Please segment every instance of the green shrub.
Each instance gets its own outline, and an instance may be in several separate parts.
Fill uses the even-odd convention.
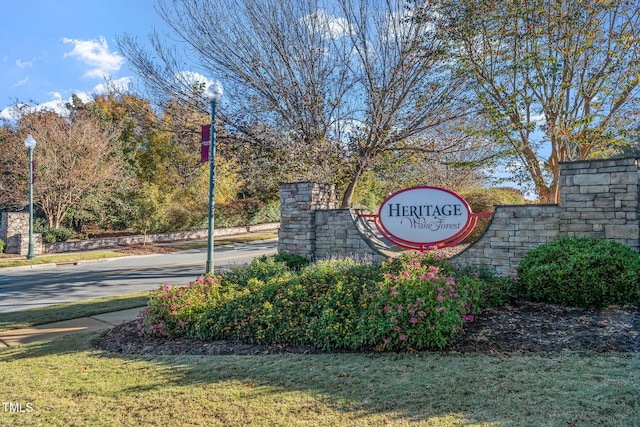
[[[39,218],[34,221],[34,232],[42,234],[43,243],[63,242],[69,240],[75,236],[75,232],[65,227],[53,228],[55,227],[49,227],[43,219]]]
[[[216,227],[224,228],[227,227],[234,227],[252,225],[270,222],[276,222],[280,220],[279,201],[274,201],[265,203],[257,199],[243,199],[224,204],[216,204],[215,209],[215,217]]]
[[[477,306],[481,285],[479,278],[468,276],[455,277],[455,270],[446,261],[438,260],[431,254],[415,254],[402,256],[382,267],[386,271],[377,298],[377,303],[381,314],[380,319],[371,318],[375,323],[376,335],[381,334],[378,340],[384,348],[400,348],[413,349],[442,348],[449,344],[462,330],[465,322],[473,320],[472,307]]]
[[[261,204],[258,209],[254,211],[252,215],[249,216],[249,221],[247,225],[251,225],[267,223],[276,222],[280,221],[280,204],[278,199],[274,201],[270,201],[266,203]]]
[[[553,242],[542,245],[528,253],[521,262],[518,268],[518,284],[524,296],[533,300],[582,307],[604,307],[615,304],[637,303],[640,299],[640,255],[621,243],[593,238],[559,238]]]
[[[251,263],[247,266],[232,267],[229,272],[224,273],[224,281],[235,283],[242,286],[247,285],[250,279],[256,279],[263,281],[277,277],[287,277],[291,274],[291,270],[287,263],[284,259],[273,256],[261,256],[253,259]]]
[[[288,268],[292,270],[297,271],[306,266],[310,263],[309,259],[303,256],[297,254],[286,252],[280,252],[273,257],[274,261],[279,262],[284,262]]]
[[[4,240],[0,239],[0,253],[4,253],[6,246],[6,242]]]
[[[517,289],[515,277],[497,274],[492,267],[485,265],[472,265],[458,268],[458,274],[463,277],[468,276],[477,277],[483,283],[478,298],[478,307],[472,307],[473,311],[478,311],[484,308],[502,306],[513,301],[519,297],[518,289]]]
[[[466,275],[431,254],[411,254],[377,265],[366,259],[326,259],[307,265],[308,260],[288,254],[281,254],[277,256],[256,258],[249,266],[234,269],[214,279],[208,276],[181,287],[164,286],[154,293],[146,313],[140,323],[140,328],[154,334],[210,339],[225,339],[258,344],[276,344],[289,343],[310,345],[323,349],[357,349],[362,348],[395,349],[423,349],[444,347],[462,331],[465,323],[473,320],[472,311],[482,304],[484,279],[496,279],[489,274]]]
[[[137,322],[138,329],[147,331],[152,334],[171,337],[190,336],[201,327],[200,323],[203,315],[218,306],[223,305],[228,301],[233,300],[245,292],[242,288],[229,283],[223,285],[219,277],[204,275],[185,286],[170,286],[166,283],[157,291],[151,295],[148,306],[144,311],[144,315]]]

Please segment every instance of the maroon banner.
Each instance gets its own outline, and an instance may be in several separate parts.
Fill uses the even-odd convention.
[[[209,157],[210,147],[209,149],[210,142],[211,124],[202,125],[201,137],[202,144],[201,145],[201,162],[209,162]]]

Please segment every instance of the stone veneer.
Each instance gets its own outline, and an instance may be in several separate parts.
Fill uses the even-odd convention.
[[[6,244],[4,252],[8,254],[14,254],[27,255],[29,247],[29,213],[17,212],[2,212],[0,222],[0,237]],[[41,234],[35,233],[33,235],[34,254],[41,254],[43,250],[42,238]]]
[[[613,159],[568,162],[560,164],[560,204],[551,205],[498,206],[485,232],[473,245],[452,260],[464,264],[481,264],[492,265],[499,273],[514,274],[525,253],[543,243],[551,241],[558,237],[581,237],[594,236],[623,243],[635,250],[640,249],[640,222],[638,212],[639,206],[640,176],[637,158],[618,158]]]
[[[142,235],[132,235],[117,237],[74,241],[45,243],[45,253],[58,253],[99,249],[138,244],[171,242],[208,239],[208,230],[203,229],[201,230],[187,231],[167,233]],[[220,237],[253,232],[274,231],[278,229],[280,223],[267,223],[257,225],[241,227],[214,229],[214,237]]]
[[[560,203],[544,205],[521,205],[497,206],[487,228],[477,241],[452,260],[464,265],[481,264],[493,266],[498,273],[514,274],[521,260],[529,250],[562,236],[575,237],[593,236],[618,241],[636,250],[640,250],[640,176],[637,158],[617,158],[611,159],[568,162],[560,164]],[[336,255],[372,255],[377,258],[395,255],[386,250],[369,230],[360,223],[356,211],[335,209],[335,190],[333,186],[310,183],[288,183],[281,186],[281,223],[279,250],[293,252],[312,258],[320,258]]]
[[[280,184],[280,204],[281,214],[280,219],[279,242],[278,248],[280,252],[290,252],[311,258],[315,258],[316,228],[316,211],[334,209],[336,204],[335,185],[305,182]]]
[[[357,211],[348,209],[335,209],[336,203],[335,185],[301,182],[280,184],[280,199],[281,217],[278,252],[292,252],[313,259],[327,258],[333,256],[370,256],[376,261],[381,261],[388,256],[371,236],[367,236],[366,229],[359,219]]]
[[[90,250],[137,244],[170,242],[207,239],[208,235],[208,230],[199,230],[143,235],[130,235],[118,237],[59,242],[47,243],[43,245],[41,234],[34,234],[34,254],[51,253],[59,253]],[[28,254],[28,214],[1,212],[0,237],[8,243],[6,253],[18,253],[24,255]],[[214,237],[219,237],[247,233],[274,231],[279,228],[279,223],[264,223],[250,226],[214,229]],[[6,234],[10,232],[10,238],[5,239]],[[24,230],[26,221],[26,233]]]

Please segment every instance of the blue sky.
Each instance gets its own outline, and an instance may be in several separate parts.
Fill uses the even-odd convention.
[[[66,102],[72,94],[87,95],[104,90],[105,76],[118,83],[125,84],[136,79],[134,72],[128,68],[127,62],[117,50],[115,38],[126,33],[137,37],[139,41],[145,42],[152,28],[167,29],[154,10],[154,0],[0,0],[3,21],[0,27],[0,116],[7,117],[10,105],[17,101],[53,106],[61,100]]]

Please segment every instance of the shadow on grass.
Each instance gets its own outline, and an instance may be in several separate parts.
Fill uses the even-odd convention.
[[[148,301],[150,292],[140,292],[133,294],[103,298],[49,306],[20,311],[5,313],[0,313],[0,331],[11,329],[23,328],[72,319],[134,308],[142,307],[146,306]]]
[[[40,341],[23,345],[7,348],[0,351],[0,360],[7,362],[24,359],[32,359],[57,355],[77,353],[83,351],[93,351],[92,342],[105,331],[94,331],[92,332],[76,332],[56,339],[45,341]]]
[[[206,396],[207,401],[229,403],[245,408],[255,417],[267,408],[272,411],[283,410],[281,424],[301,422],[326,424],[325,416],[338,416],[331,424],[359,424],[360,416],[367,419],[361,423],[369,425],[410,424],[436,425],[637,425],[640,420],[637,386],[640,358],[638,354],[589,354],[568,352],[536,354],[456,354],[424,352],[412,354],[344,354],[221,356],[143,356],[123,355],[94,350],[92,342],[100,333],[81,333],[51,341],[3,350],[0,354],[2,360],[8,362],[24,359],[78,353],[85,364],[88,357],[100,360],[100,366],[119,366],[122,361],[136,361],[127,369],[140,369],[152,374],[139,373],[140,380],[130,381],[116,393],[118,401],[125,402],[134,395],[152,399],[159,394],[173,393],[178,399],[188,395]],[[308,405],[317,405],[317,414]]]

